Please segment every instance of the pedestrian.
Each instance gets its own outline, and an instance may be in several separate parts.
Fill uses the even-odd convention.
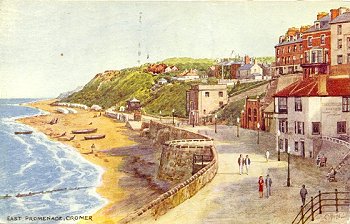
[[[263,176],[260,176],[258,181],[259,189],[259,197],[262,198],[263,198],[263,191],[264,183]]]
[[[317,155],[317,157],[316,161],[317,167],[320,167],[320,160],[321,160],[319,155]]]
[[[244,159],[241,153],[240,156],[238,159],[239,170],[240,176],[243,172]]]
[[[266,157],[266,160],[268,163],[269,159],[270,154],[268,150],[266,150],[266,155],[265,153]]]
[[[91,153],[94,153],[95,146],[94,143],[91,145]]]
[[[268,199],[270,195],[271,197],[271,192],[272,180],[269,175],[268,173],[265,180],[266,190],[267,190],[266,194],[266,196]]]
[[[302,187],[300,191],[300,195],[302,200],[302,204],[305,205],[305,202],[306,196],[308,193],[307,188],[306,190],[305,185],[302,185]]]
[[[246,169],[246,173],[248,176],[248,172],[250,165],[251,162],[249,157],[247,154],[245,159],[244,160],[244,164]]]

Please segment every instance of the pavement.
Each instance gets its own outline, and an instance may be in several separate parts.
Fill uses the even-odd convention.
[[[277,161],[275,149],[275,138],[272,134],[264,132],[259,132],[259,144],[257,144],[258,132],[239,128],[240,135],[238,138],[236,126],[221,126],[219,125],[215,134],[212,126],[191,127],[187,125],[187,129],[213,137],[218,154],[219,169],[214,179],[190,199],[172,209],[156,220],[151,222],[148,219],[147,223],[172,223],[178,224],[221,223],[219,224],[232,223],[236,224],[243,223],[291,223],[294,218],[299,212],[300,206],[299,190],[302,183],[306,183],[311,188],[311,181],[316,182],[314,189],[308,189],[310,196],[315,195],[318,190],[319,181],[312,179],[308,182],[303,181],[311,174],[300,174],[298,179],[298,171],[295,167],[292,173],[294,184],[290,187],[286,187],[286,177],[287,163],[285,160]],[[261,174],[265,178],[268,173],[272,179],[272,196],[266,199],[264,191],[264,198],[259,198],[258,187],[258,178]],[[240,176],[237,160],[241,153],[244,157],[248,154],[251,160],[251,164],[248,176],[245,172]],[[265,156],[266,148],[270,151],[270,159],[267,163]],[[345,213],[345,219],[349,217],[349,213]]]

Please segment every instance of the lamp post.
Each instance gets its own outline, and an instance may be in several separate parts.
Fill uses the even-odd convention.
[[[237,117],[237,137],[239,137],[239,131],[240,119],[241,118]]]
[[[175,110],[174,108],[172,111],[173,125],[175,126],[174,116]]]
[[[260,123],[257,123],[258,134],[257,143],[258,145],[259,143],[259,133],[260,127]]]
[[[214,117],[215,117],[214,125],[215,127],[215,133],[217,133],[217,114],[216,113]]]
[[[287,182],[287,187],[290,187],[290,146],[288,146],[288,167]]]
[[[160,109],[159,113],[160,121],[161,123],[161,117],[162,113]]]
[[[279,146],[280,142],[279,144],[279,138],[281,134],[280,130],[278,130],[277,135],[277,141],[278,155],[278,161],[280,161],[280,144]]]

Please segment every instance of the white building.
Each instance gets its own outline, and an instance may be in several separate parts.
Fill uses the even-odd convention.
[[[288,86],[275,94],[274,108],[274,115],[276,119],[276,130],[279,130],[279,136],[276,132],[276,149],[287,152],[289,148],[291,154],[299,155],[305,157],[314,157],[313,143],[313,139],[323,136],[336,137],[343,135],[350,135],[350,76],[331,76],[321,75],[314,78],[310,78],[298,81]]]

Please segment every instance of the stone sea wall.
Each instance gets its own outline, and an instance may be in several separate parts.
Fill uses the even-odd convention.
[[[151,121],[149,128],[149,138],[154,139],[154,143],[164,145],[161,147],[172,147],[172,151],[169,155],[174,155],[173,152],[177,148],[183,151],[187,159],[193,151],[189,152],[190,149],[196,148],[195,145],[198,144],[199,152],[210,153],[213,159],[203,168],[196,173],[180,183],[154,200],[135,211],[122,220],[121,223],[144,223],[152,219],[154,220],[176,206],[195,195],[197,192],[214,178],[218,170],[217,153],[213,144],[208,144],[203,148],[203,141],[212,142],[210,137],[202,135],[172,126]],[[190,165],[182,164],[186,167],[192,166],[192,160],[186,160]],[[191,147],[184,148],[183,146],[187,141]],[[177,145],[177,141],[172,141],[171,140],[181,140]],[[167,170],[169,166],[167,166],[165,173],[170,172]],[[195,141],[192,139],[198,139]]]

